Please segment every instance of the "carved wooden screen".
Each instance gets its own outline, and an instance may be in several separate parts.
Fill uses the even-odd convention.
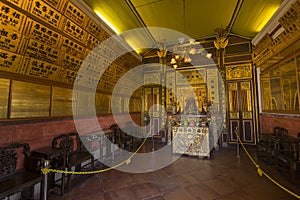
[[[297,57],[295,56],[286,60],[281,61],[280,63],[276,64],[270,68],[266,69],[262,72],[260,77],[261,85],[262,91],[261,89],[262,103],[262,110],[266,112],[276,112],[295,113],[299,113],[300,109],[299,104],[299,95],[300,85],[299,87],[300,79],[300,56],[298,55]]]

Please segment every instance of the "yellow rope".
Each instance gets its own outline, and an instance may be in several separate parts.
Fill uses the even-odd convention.
[[[105,172],[116,168],[126,163],[130,163],[131,159],[141,148],[145,143],[150,134],[150,132],[143,141],[142,143],[134,153],[129,157],[125,160],[119,163],[118,164],[108,168],[94,171],[79,172],[71,171],[60,170],[47,168],[42,168],[41,170],[43,174],[47,174],[51,172],[56,173],[73,174],[80,175],[93,174]]]
[[[272,178],[265,172],[264,172],[251,156],[247,150],[246,149],[237,132],[237,131],[236,129],[235,133],[238,139],[238,140],[245,152],[248,157],[255,166],[257,168],[257,172],[259,175],[260,176],[264,175],[272,182],[276,185],[278,186],[285,191],[292,195],[298,199],[300,199],[300,196],[289,190],[276,181]]]

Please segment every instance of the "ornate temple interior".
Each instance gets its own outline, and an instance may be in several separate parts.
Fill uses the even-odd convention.
[[[0,0],[0,8],[0,199],[153,199],[300,199],[300,14],[300,0],[234,0],[230,1],[162,0],[82,0]],[[264,174],[269,174],[280,187]]]

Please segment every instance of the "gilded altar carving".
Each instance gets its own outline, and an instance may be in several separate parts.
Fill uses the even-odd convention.
[[[237,65],[234,65],[226,66],[226,80],[246,79],[252,78],[252,65],[250,64],[241,64]]]
[[[194,70],[184,71],[176,72],[176,85],[180,85],[197,84],[202,84],[206,82],[206,69],[196,69],[198,70]]]

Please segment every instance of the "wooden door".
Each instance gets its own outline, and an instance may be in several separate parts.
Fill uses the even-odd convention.
[[[254,98],[253,91],[252,82],[249,80],[245,80],[243,81],[227,82],[228,99],[229,121],[229,126],[230,142],[235,144],[237,140],[236,131],[237,126],[239,130],[238,133],[243,143],[248,144],[256,144],[255,131],[255,116],[254,118],[255,113],[253,107]]]
[[[144,89],[144,113],[148,115],[150,118],[148,122],[147,120],[146,135],[150,134],[152,136],[160,138],[164,137],[164,132],[160,130],[162,130],[162,113],[161,115],[162,109],[163,109],[161,105],[162,97],[162,90],[161,86],[145,86]]]

